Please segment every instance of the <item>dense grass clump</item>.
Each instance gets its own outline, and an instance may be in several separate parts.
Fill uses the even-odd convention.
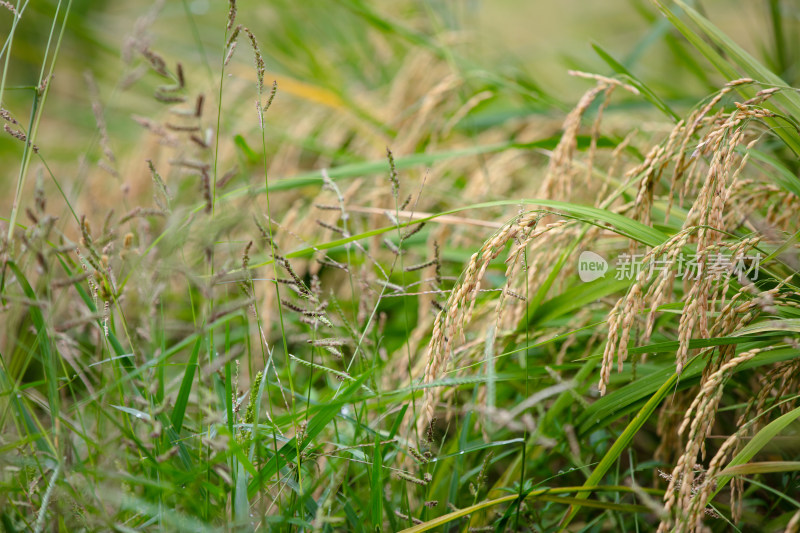
[[[491,62],[477,52],[469,30],[486,7],[421,2],[240,5],[161,1],[131,13],[109,4],[0,2],[4,34],[0,91],[4,196],[0,238],[0,523],[5,531],[239,531],[262,530],[345,531],[799,531],[800,525],[798,434],[800,370],[800,217],[800,97],[796,66],[800,18],[791,2],[764,1],[767,24],[742,19],[741,26],[766,37],[761,55],[747,50],[712,22],[699,4],[632,1],[624,15],[648,33],[622,60],[596,43],[596,64],[574,57],[563,71],[584,94],[566,98],[509,63]],[[645,55],[669,67],[656,77],[639,63]]]

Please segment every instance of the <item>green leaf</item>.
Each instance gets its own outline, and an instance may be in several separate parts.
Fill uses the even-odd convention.
[[[674,376],[674,367],[671,365],[640,377],[635,381],[602,397],[590,405],[577,419],[578,433],[584,435],[594,430],[602,428],[631,412],[646,398],[656,392],[664,382]],[[797,357],[797,352],[791,348],[782,348],[759,353],[752,359],[734,369],[734,373]],[[676,388],[681,389],[689,387],[697,383],[702,372],[702,365],[698,364],[702,359],[695,358],[687,362]],[[690,342],[691,349],[744,342],[745,337],[728,337],[716,339],[695,339]],[[665,350],[674,352],[679,345],[676,341],[631,349],[630,353],[652,353]]]
[[[4,369],[3,358],[3,354],[0,352],[0,385],[2,385],[3,396],[8,395],[12,409],[15,414],[19,424],[24,428],[28,435],[21,444],[25,441],[31,440],[35,440],[39,450],[44,451],[51,454],[55,453],[53,447],[47,438],[46,432],[39,422],[30,411],[25,404],[22,395],[17,392],[18,390]]]
[[[137,419],[151,421],[152,419],[149,413],[146,413],[140,410],[124,406],[114,405],[112,403],[111,407],[128,414],[133,416]]]
[[[383,485],[383,480],[382,463],[383,461],[380,440],[381,442],[381,437],[380,432],[376,432],[375,437],[372,466],[371,487],[370,493],[372,524],[378,526],[382,523]]]
[[[197,365],[198,356],[202,340],[198,338],[195,343],[185,370],[179,392],[172,413],[171,419],[172,425],[177,433],[181,431],[185,413],[188,403],[195,372]]]
[[[765,446],[771,442],[773,438],[786,429],[789,425],[800,417],[800,406],[778,418],[760,430],[728,464],[723,471],[729,471],[747,463]],[[717,479],[717,484],[713,494],[712,498],[729,482],[733,475],[729,473],[728,475],[720,475]]]
[[[681,118],[648,87],[628,70],[625,66],[620,63],[602,48],[596,44],[592,44],[592,47],[599,56],[616,72],[626,78],[629,83],[639,90],[643,97],[649,101],[666,115],[678,121]]]
[[[249,519],[249,506],[247,486],[247,473],[243,465],[240,461],[236,461],[237,469],[237,473],[234,503],[234,514],[237,523],[246,523]]]
[[[596,302],[603,298],[628,288],[632,284],[632,280],[616,280],[612,275],[587,283],[581,283],[562,292],[538,306],[530,312],[528,326],[543,324],[582,308],[591,303]]]
[[[790,90],[780,92],[773,96],[774,101],[786,107],[794,117],[800,117],[800,95],[784,80],[752,56],[696,10],[691,7],[681,0],[674,0],[684,10],[691,19],[715,45],[719,47],[749,76],[754,78],[760,82],[773,86],[789,88]]]
[[[238,134],[234,136],[234,144],[240,151],[248,162],[248,163],[253,164],[257,163],[259,160],[259,156],[248,144],[242,135]]]
[[[789,87],[787,83],[768,69],[749,54],[698,12],[679,0],[674,1],[700,29],[705,37],[709,39],[729,56],[747,76],[767,85],[782,87]],[[674,13],[658,0],[654,0],[661,11],[701,54],[706,57],[729,82],[741,76],[734,65],[724,58],[696,32],[687,25]],[[800,155],[800,136],[795,128],[786,128],[786,123],[768,117],[765,121],[796,155]],[[771,100],[774,104],[784,105],[793,118],[800,117],[800,96],[792,89],[776,93]],[[749,97],[753,91],[743,87],[737,91]],[[763,104],[765,108],[775,111],[774,105],[768,101]]]
[[[511,495],[484,501],[433,519],[421,524],[402,530],[402,533],[418,533],[430,530],[481,510],[501,504],[517,500],[520,495],[515,493]],[[574,498],[557,497],[552,495],[576,492],[580,490],[591,492],[600,491],[623,492],[634,492],[630,487],[620,486],[584,486],[577,487],[542,488],[523,494],[523,499],[530,499],[548,501],[554,501],[559,498],[562,503],[570,503]],[[587,504],[593,507],[599,507],[607,509],[615,508],[609,506],[610,502],[593,501]],[[650,489],[639,489],[652,494],[662,494],[661,491]]]
[[[727,467],[718,473],[724,476],[746,475],[772,473],[789,472],[800,471],[800,462],[796,461],[768,461],[764,462],[760,462],[741,464]]]
[[[52,341],[48,333],[43,314],[40,308],[36,305],[29,305],[29,312],[33,321],[37,334],[38,345],[41,351],[41,359],[44,370],[48,396],[48,403],[50,410],[52,423],[55,424],[59,410],[59,399],[57,377],[57,368],[55,358],[52,351]],[[11,269],[27,298],[36,302],[37,297],[31,286],[15,262],[8,260],[7,265]]]
[[[664,243],[668,238],[667,234],[637,221],[605,209],[554,200],[540,199],[516,199],[495,201],[469,205],[438,213],[399,224],[371,230],[344,238],[304,248],[285,254],[285,257],[292,258],[309,256],[321,250],[327,250],[360,240],[390,232],[413,225],[433,220],[439,217],[458,213],[465,210],[491,208],[505,206],[512,206],[527,205],[532,207],[537,206],[560,212],[563,216],[595,225],[606,229],[610,229],[637,242],[653,247]],[[249,268],[256,268],[272,264],[273,259],[257,263],[251,264]]]
[[[332,401],[325,403],[308,423],[302,442],[298,443],[296,436],[281,447],[278,451],[254,477],[248,487],[248,497],[252,498],[262,486],[264,482],[268,480],[277,473],[287,464],[295,460],[298,452],[302,452],[313,440],[341,410],[342,406],[350,402],[352,397],[360,390],[361,386],[369,376],[368,371],[357,378]]]
[[[659,388],[656,392],[639,411],[597,465],[585,482],[583,490],[576,495],[577,502],[571,505],[560,525],[561,529],[565,530],[580,508],[590,493],[588,487],[596,486],[600,482],[607,472],[616,462],[638,432],[676,383],[679,377],[678,373],[673,373]]]
[[[786,191],[791,193],[800,199],[800,182],[796,174],[789,169],[777,158],[760,150],[750,148],[749,152],[751,159],[762,162],[770,166],[776,172],[765,171],[765,175],[770,176],[775,183]]]

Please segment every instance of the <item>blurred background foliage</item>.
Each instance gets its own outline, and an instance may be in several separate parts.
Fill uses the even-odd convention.
[[[444,60],[467,81],[459,92],[465,99],[489,87],[493,94],[470,111],[462,126],[483,129],[536,112],[557,117],[572,106],[586,85],[566,75],[567,68],[608,74],[609,68],[590,47],[597,43],[666,100],[680,107],[719,86],[720,80],[647,0],[612,0],[591,3],[580,0],[480,2],[476,0],[373,2],[357,0],[281,0],[267,3],[241,1],[241,7],[263,47],[269,78],[279,77],[281,107],[270,117],[275,135],[291,135],[291,125],[300,116],[322,106],[335,107],[360,119],[385,144],[392,138],[392,124],[383,124],[381,111],[407,61],[407,55],[423,49]],[[152,73],[140,73],[144,60],[125,51],[138,23],[151,46],[171,64],[181,62],[192,85],[210,96],[215,92],[222,51],[227,3],[204,0],[172,0],[156,3],[73,0],[53,85],[40,135],[40,144],[49,145],[48,162],[56,168],[69,168],[92,141],[96,129],[84,74],[87,70],[97,79],[100,97],[115,145],[123,152],[142,135],[130,114],[146,115],[164,107],[151,99],[152,89],[162,81]],[[795,2],[731,0],[707,0],[698,5],[725,32],[757,57],[766,58],[775,72],[792,85],[798,75],[796,40],[800,7]],[[18,119],[27,118],[53,19],[59,3],[54,0],[29,2],[17,29],[8,71],[6,105]],[[21,145],[7,136],[0,136],[0,153],[11,167],[18,160]],[[233,77],[251,77],[247,50],[239,50]],[[237,105],[222,118],[231,124],[240,123],[242,114],[253,116],[251,106]],[[0,12],[0,35],[9,33],[12,16]],[[158,11],[150,25],[140,19]],[[305,148],[320,151],[304,138]],[[645,109],[646,102],[630,103]]]

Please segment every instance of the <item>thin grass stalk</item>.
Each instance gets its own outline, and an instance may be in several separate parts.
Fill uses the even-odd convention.
[[[9,246],[13,246],[13,234],[20,205],[22,191],[25,183],[33,151],[32,148],[35,143],[42,114],[41,110],[44,106],[49,92],[51,79],[55,69],[55,64],[60,50],[61,44],[66,28],[73,0],[68,0],[60,30],[50,64],[49,75],[45,78],[46,59],[49,54],[50,47],[58,19],[58,14],[63,1],[59,1],[54,17],[45,51],[45,59],[42,64],[30,116],[28,132],[28,142],[24,144],[23,158],[18,177],[9,223],[7,238]],[[4,68],[3,83],[5,82],[5,74],[10,55],[8,54]]]

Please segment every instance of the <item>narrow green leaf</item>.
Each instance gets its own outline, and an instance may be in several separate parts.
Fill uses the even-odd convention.
[[[421,524],[402,530],[402,533],[418,533],[430,530],[484,509],[504,503],[511,502],[519,498],[518,493],[482,502],[476,504],[433,519]],[[523,499],[553,499],[555,494],[568,494],[581,490],[591,492],[607,491],[618,492],[633,492],[632,488],[624,486],[587,486],[581,487],[544,488],[535,490],[523,495]],[[659,494],[663,492],[651,489],[639,489],[652,494]],[[606,502],[591,502],[591,506],[606,505]]]
[[[495,207],[527,205],[533,208],[537,206],[562,213],[566,218],[571,218],[612,230],[637,242],[650,246],[657,246],[665,242],[668,238],[667,234],[634,220],[606,209],[547,199],[517,199],[515,200],[502,200],[468,205],[399,224],[371,230],[337,240],[321,243],[285,254],[285,257],[292,258],[309,256],[321,250],[327,250],[360,240],[390,232],[396,231],[401,228],[433,220],[441,216],[455,214],[466,210],[491,208]],[[269,265],[273,263],[272,259],[259,263],[251,264],[250,269]]]
[[[202,340],[198,338],[195,343],[185,370],[178,395],[171,416],[172,425],[177,433],[181,431],[185,413],[188,403],[195,372],[197,365],[198,356]]]
[[[254,152],[254,151],[248,144],[242,135],[238,134],[234,136],[234,143],[235,145],[250,164],[256,164],[259,160],[259,155]]]
[[[557,503],[567,505],[580,505],[586,507],[630,513],[641,513],[650,511],[647,507],[641,505],[629,504],[623,504],[607,501],[598,501],[559,496],[542,495],[536,498],[541,501]]]
[[[403,420],[404,420],[405,414],[410,404],[406,403],[402,405],[402,406],[399,412],[396,417],[394,422],[389,432],[387,439],[393,439],[397,433]]]
[[[15,386],[3,367],[3,354],[0,352],[0,383],[2,386],[3,395],[8,395],[10,400],[11,407],[17,418],[28,435],[25,440],[35,440],[39,450],[52,454],[54,453],[53,448],[39,422],[30,411],[27,407],[21,395],[16,392]]]
[[[237,474],[235,490],[234,505],[234,515],[237,523],[243,524],[249,521],[249,504],[247,486],[247,474],[242,463],[236,460],[237,468]]]
[[[794,117],[800,117],[800,95],[796,90],[791,89],[788,83],[752,56],[700,13],[681,0],[674,0],[684,10],[691,19],[715,45],[719,46],[745,73],[763,83],[778,87],[790,88],[790,90],[780,92],[773,96],[774,101],[786,107]]]
[[[248,496],[253,497],[264,483],[277,473],[287,464],[292,463],[295,459],[298,451],[302,452],[340,411],[343,405],[350,403],[351,399],[359,390],[370,374],[365,373],[360,376],[337,396],[335,400],[322,405],[314,417],[309,421],[302,442],[298,443],[295,436],[280,448],[277,454],[273,456],[251,481],[248,488]]]
[[[631,412],[646,398],[658,390],[662,383],[674,376],[674,369],[671,365],[640,377],[634,382],[612,392],[592,403],[577,419],[578,433],[583,435],[606,426]],[[797,357],[797,351],[791,348],[782,348],[759,353],[752,359],[734,369],[734,373]],[[687,388],[697,383],[703,367],[698,363],[703,359],[693,358],[684,368],[677,389]],[[732,344],[738,341],[735,337],[710,340],[694,340],[689,344],[693,349],[714,345]],[[640,347],[635,352],[651,352],[658,351],[647,347]],[[674,351],[679,343],[675,342],[668,347]]]
[[[59,399],[57,377],[57,366],[52,350],[52,341],[48,332],[42,311],[37,305],[29,305],[29,311],[37,333],[38,342],[41,352],[42,363],[45,373],[48,397],[48,403],[50,410],[52,423],[55,424],[59,410]],[[14,261],[8,261],[7,265],[11,269],[27,298],[36,302],[37,297],[28,281]]]
[[[382,522],[383,486],[382,458],[381,443],[380,445],[381,437],[380,432],[376,432],[374,445],[372,466],[371,487],[370,493],[372,524],[379,527]]]
[[[596,302],[603,298],[628,288],[633,282],[632,280],[618,280],[609,274],[602,278],[588,283],[580,283],[562,292],[551,299],[544,302],[530,311],[528,326],[542,324],[568,314],[573,311],[580,309],[591,303]]]
[[[800,333],[800,319],[786,319],[776,318],[743,327],[735,332],[732,336],[741,336],[769,332],[787,332]]]
[[[726,52],[746,75],[760,82],[773,86],[788,87],[787,83],[756,60],[698,12],[679,0],[675,0],[676,3],[714,44]],[[723,57],[697,33],[693,30],[659,0],[654,0],[661,11],[701,54],[713,64],[729,82],[742,76],[731,63]],[[800,155],[800,136],[795,128],[786,128],[786,123],[768,117],[765,121],[774,133],[780,137],[795,154]],[[785,106],[793,117],[800,117],[800,96],[793,89],[774,94],[771,100],[776,104]],[[764,108],[775,110],[774,105],[765,101]],[[739,88],[742,94],[749,95],[753,90]]]
[[[759,161],[769,165],[776,172],[765,172],[765,175],[770,176],[775,183],[786,191],[791,193],[800,199],[800,181],[795,173],[789,169],[777,158],[761,150],[751,149],[748,152],[753,160]]]
[[[677,121],[681,118],[648,87],[640,80],[635,76],[623,65],[616,60],[611,55],[598,45],[593,43],[592,47],[599,56],[616,72],[624,76],[630,84],[640,91],[643,97],[649,101],[666,115]]]
[[[724,476],[747,475],[770,473],[789,472],[800,471],[800,462],[796,461],[768,461],[764,462],[760,462],[741,464],[727,467],[718,474]]]
[[[760,430],[728,464],[724,470],[729,470],[741,465],[745,465],[763,448],[772,441],[772,439],[788,427],[791,423],[800,418],[800,406],[778,418]],[[728,483],[733,476],[729,475],[720,475],[717,479],[717,484],[713,494],[712,498]]]
[[[590,487],[598,484],[628,446],[634,437],[649,418],[664,398],[674,386],[680,376],[674,372],[658,389],[638,412],[592,472],[585,482],[585,487]],[[571,505],[560,525],[561,529],[565,530],[583,504],[579,502]],[[588,498],[589,491],[585,489],[576,495],[576,499],[581,500]]]

